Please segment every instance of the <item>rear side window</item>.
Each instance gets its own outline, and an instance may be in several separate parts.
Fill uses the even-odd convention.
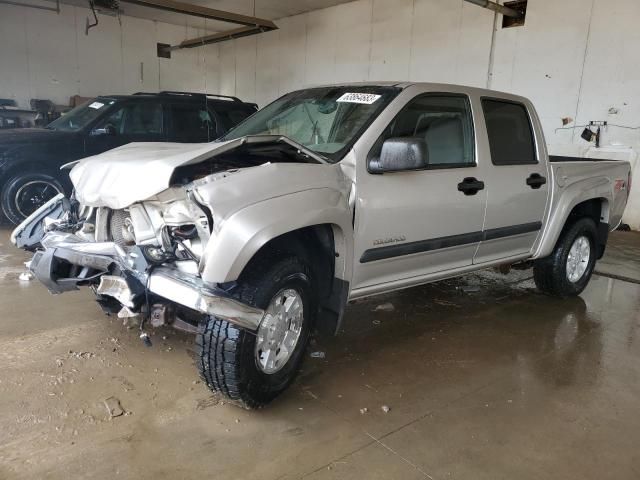
[[[510,165],[537,164],[534,140],[528,112],[523,104],[491,99],[483,99],[482,104],[489,141],[492,163],[499,166]]]
[[[201,108],[196,104],[187,103],[183,104],[174,104],[169,106],[172,118],[172,137],[174,141],[181,142],[207,142],[216,138],[216,129],[215,123],[206,108]]]
[[[217,115],[219,116],[225,130],[229,130],[254,113],[255,110],[246,106],[239,106],[230,105],[222,107],[214,107]]]

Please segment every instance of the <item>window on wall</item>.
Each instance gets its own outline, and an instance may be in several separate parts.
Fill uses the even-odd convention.
[[[369,159],[378,158],[382,149],[383,142],[390,138],[417,138],[425,140],[428,152],[428,165],[434,168],[441,168],[467,166],[475,166],[473,125],[469,101],[466,96],[456,95],[427,94],[419,96],[412,100],[404,107],[387,127],[370,152]]]
[[[489,141],[492,161],[493,165],[512,165],[533,164],[537,163],[534,140],[529,115],[524,105],[516,103],[490,99],[483,99],[482,104]]]

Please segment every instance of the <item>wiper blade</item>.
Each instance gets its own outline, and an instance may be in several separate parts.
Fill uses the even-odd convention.
[[[287,144],[291,147],[295,148],[301,155],[314,160],[318,163],[331,163],[328,158],[306,147],[283,135],[248,135],[250,136],[241,137],[243,143],[251,144],[270,143],[282,143]]]

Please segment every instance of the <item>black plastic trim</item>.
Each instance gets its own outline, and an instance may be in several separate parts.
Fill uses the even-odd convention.
[[[534,232],[540,230],[542,226],[542,222],[532,222],[529,223],[511,226],[507,227],[503,227],[487,230],[484,231],[483,240],[491,240],[505,237]]]
[[[542,223],[538,221],[529,223],[497,228],[493,229],[437,238],[375,248],[366,250],[362,255],[360,259],[360,263],[364,263],[402,256],[469,244],[527,233],[535,232],[541,229]]]

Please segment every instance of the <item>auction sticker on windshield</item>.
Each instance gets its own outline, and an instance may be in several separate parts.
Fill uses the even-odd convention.
[[[89,105],[89,108],[98,109],[102,108],[104,105],[104,103],[98,102],[94,102]]]
[[[368,104],[372,104],[382,96],[377,94],[363,93],[345,93],[335,101],[340,102],[349,103]]]

